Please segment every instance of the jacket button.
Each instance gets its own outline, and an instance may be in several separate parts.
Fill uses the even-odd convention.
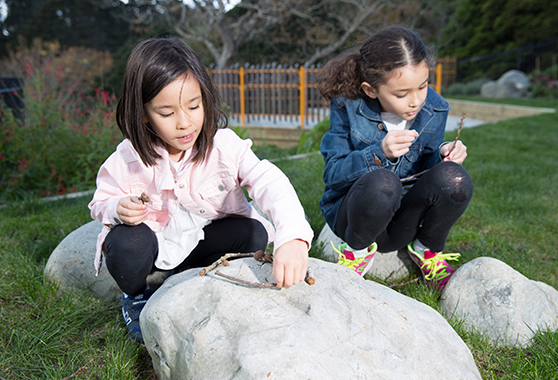
[[[378,129],[383,131],[385,128],[383,124],[384,123],[379,123],[378,125]]]
[[[205,211],[204,209],[201,209],[199,212],[203,214]]]
[[[374,153],[374,165],[379,166],[381,165],[381,161]]]
[[[184,188],[184,184],[180,184],[179,187],[180,189]]]

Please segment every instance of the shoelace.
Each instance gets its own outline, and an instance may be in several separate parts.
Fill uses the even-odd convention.
[[[361,265],[365,258],[366,257],[358,257],[354,259],[356,260],[351,260],[346,258],[345,254],[335,247],[332,241],[330,241],[334,251],[338,253],[338,259],[337,264],[339,264],[350,268],[354,267],[356,269],[360,265]]]
[[[426,280],[441,279],[446,277],[451,275],[445,271],[446,266],[437,266],[445,260],[456,260],[460,257],[460,253],[450,253],[444,254],[442,253],[428,259],[422,259],[423,263],[422,267],[429,272],[425,277]]]

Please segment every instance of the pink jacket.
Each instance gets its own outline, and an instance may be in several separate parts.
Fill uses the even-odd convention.
[[[116,210],[119,200],[129,194],[139,195],[144,191],[152,201],[148,206],[148,215],[145,223],[156,232],[163,230],[180,204],[190,212],[210,220],[218,219],[232,215],[248,217],[260,220],[268,232],[269,242],[273,241],[275,249],[292,239],[300,239],[307,242],[309,247],[314,234],[306,220],[304,211],[289,180],[277,167],[266,160],[259,160],[250,148],[253,143],[249,140],[241,140],[231,129],[219,129],[214,139],[214,147],[202,163],[190,164],[180,177],[176,178],[171,166],[167,151],[161,148],[157,152],[163,157],[152,167],[145,166],[129,140],[124,140],[100,168],[97,178],[97,188],[89,206],[92,218],[104,225],[97,242],[95,261],[95,268],[98,274],[102,259],[101,251],[103,242],[111,227],[120,223]],[[258,213],[248,202],[241,187],[245,188],[261,210],[272,219],[273,225]],[[188,151],[183,159],[190,160],[192,151]]]

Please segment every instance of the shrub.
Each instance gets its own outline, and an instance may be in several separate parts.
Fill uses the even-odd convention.
[[[531,88],[531,92],[533,97],[544,98],[549,98],[558,99],[558,80],[554,79],[547,75],[535,75],[532,79]]]
[[[311,130],[302,133],[298,147],[297,153],[299,154],[317,151],[320,149],[321,140],[324,134],[328,131],[330,126],[330,121],[328,116],[321,121],[316,124]]]
[[[67,86],[60,85],[67,82],[67,72],[64,67],[42,66],[34,62],[24,63],[23,108],[20,118],[15,117],[13,111],[0,102],[0,187],[0,200],[5,201],[20,197],[26,194],[45,196],[92,188],[99,166],[114,149],[121,137],[114,119],[114,96],[97,88],[92,95],[85,95],[76,91],[77,83]],[[33,67],[42,67],[41,71]]]
[[[100,52],[90,48],[80,47],[70,47],[64,50],[58,41],[44,41],[36,37],[28,47],[26,39],[20,38],[15,49],[8,51],[7,57],[0,61],[0,71],[3,76],[26,77],[30,71],[34,73],[44,73],[42,80],[47,81],[50,88],[66,89],[71,87],[75,92],[88,93],[93,91],[94,83],[108,71],[114,62],[109,52]]]
[[[450,95],[463,95],[465,91],[465,84],[457,82],[455,83],[454,83],[449,87],[447,92],[449,96]]]
[[[477,95],[481,93],[482,86],[491,80],[487,78],[480,78],[475,80],[474,80],[465,84],[464,89],[464,95]]]

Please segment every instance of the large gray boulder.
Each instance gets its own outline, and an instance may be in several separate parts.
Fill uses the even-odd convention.
[[[514,347],[524,347],[530,344],[535,333],[542,330],[550,330],[555,331],[558,327],[558,291],[547,284],[530,280],[506,264],[496,259],[487,257],[481,257],[468,262],[459,268],[448,283],[441,297],[439,304],[444,315],[448,318],[462,319],[470,331],[480,331],[490,338],[492,343]]]
[[[488,98],[517,98],[526,96],[531,84],[529,79],[526,74],[518,70],[510,70],[502,75],[497,81],[491,81],[484,84],[481,89],[481,96]]]
[[[401,280],[413,273],[419,273],[419,269],[409,256],[406,249],[402,249],[397,251],[383,252],[377,252],[375,255],[373,265],[368,273],[379,279],[385,280],[391,282]],[[330,227],[326,224],[318,236],[317,243],[322,245],[324,255],[326,260],[332,262],[336,262],[338,254],[334,251],[333,246],[337,247],[343,242],[339,237],[334,234]]]
[[[87,291],[91,291],[97,298],[110,302],[118,300],[122,297],[122,293],[104,265],[101,269],[99,275],[95,277],[94,261],[97,237],[102,228],[100,223],[92,221],[75,230],[65,237],[53,251],[45,267],[44,274],[46,279],[53,282],[57,285],[57,292],[62,293],[73,291],[78,293]]]
[[[287,289],[256,288],[239,284],[217,276],[212,272],[200,278],[198,269],[192,269],[170,277],[148,301],[140,316],[144,340],[159,379],[320,379],[481,379],[471,353],[463,341],[440,314],[428,306],[376,283],[365,280],[346,267],[311,258],[309,264],[316,282],[312,286],[302,283]],[[219,269],[224,273],[248,281],[261,283],[273,281],[270,264],[263,265],[251,258],[231,261],[230,266]]]

